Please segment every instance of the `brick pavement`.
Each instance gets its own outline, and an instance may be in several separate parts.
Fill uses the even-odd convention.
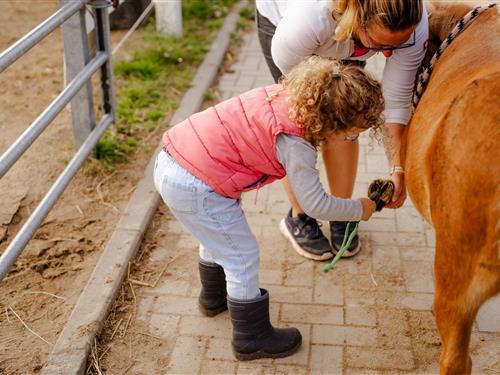
[[[280,182],[246,195],[242,201],[249,222],[261,244],[261,284],[270,291],[272,321],[274,325],[299,327],[303,335],[303,346],[297,354],[284,359],[238,362],[233,359],[230,346],[231,328],[227,312],[213,318],[202,317],[197,308],[197,298],[200,287],[197,274],[197,242],[167,212],[166,208],[159,208],[165,218],[156,232],[164,234],[155,239],[157,246],[150,256],[154,260],[161,261],[182,254],[169,268],[169,272],[157,287],[138,294],[138,320],[147,324],[150,334],[166,339],[167,343],[163,353],[169,363],[165,373],[207,374],[308,373],[350,374],[407,373],[436,373],[439,353],[439,340],[431,311],[433,292],[432,268],[434,247],[434,231],[419,217],[410,200],[399,210],[385,210],[359,226],[364,250],[352,259],[342,260],[336,269],[327,274],[321,272],[322,264],[298,256],[279,232],[278,225],[289,206]],[[225,99],[254,87],[273,83],[261,53],[255,32],[246,36],[239,60],[233,67],[234,71],[221,76],[219,87]],[[498,373],[500,369],[499,303],[497,299],[479,313],[480,321],[475,326],[471,345],[475,373]],[[365,195],[370,181],[387,173],[388,167],[381,147],[373,143],[367,135],[360,139],[360,157],[355,196]],[[383,60],[370,61],[369,69],[379,76],[383,66]],[[142,368],[136,367],[131,372],[140,373]]]

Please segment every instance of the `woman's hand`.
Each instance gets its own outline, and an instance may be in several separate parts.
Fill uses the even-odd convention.
[[[400,207],[403,205],[406,198],[406,190],[404,178],[404,172],[395,171],[391,175],[391,179],[395,186],[394,194],[390,203],[386,205],[387,208],[391,208],[395,209]]]
[[[401,165],[401,157],[400,153],[402,138],[406,127],[402,124],[394,123],[386,123],[384,127],[382,127],[382,139],[387,157],[390,164],[394,166],[391,172],[391,179],[395,185],[395,189],[392,200],[389,204],[386,205],[387,208],[398,208],[402,206],[406,198],[406,190],[404,178],[404,171]]]
[[[362,216],[361,220],[366,221],[370,219],[370,218],[373,214],[375,212],[376,206],[375,202],[368,198],[360,198],[359,201],[361,202],[363,210]]]

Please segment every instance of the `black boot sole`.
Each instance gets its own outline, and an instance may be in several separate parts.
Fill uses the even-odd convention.
[[[198,304],[199,310],[202,314],[209,317],[213,317],[227,310],[228,309],[227,304],[221,306],[217,308],[211,309],[207,309],[200,304]]]
[[[233,353],[236,358],[241,361],[246,361],[264,358],[281,358],[289,356],[297,352],[300,347],[302,343],[302,336],[296,345],[290,349],[284,352],[276,353],[268,353],[264,351],[259,351],[251,353],[240,353],[236,351],[233,346]]]

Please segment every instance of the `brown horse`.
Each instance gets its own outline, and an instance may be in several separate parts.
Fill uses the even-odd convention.
[[[403,149],[408,191],[418,211],[436,230],[434,314],[442,342],[440,369],[441,374],[470,374],[472,364],[469,353],[469,345],[472,326],[478,310],[485,301],[500,292],[500,50],[500,10],[496,7],[483,12],[451,44],[435,66],[426,90],[417,107],[406,134],[406,141]],[[433,43],[442,41],[454,25],[470,8],[463,5],[452,6],[435,3],[430,18],[430,50]]]

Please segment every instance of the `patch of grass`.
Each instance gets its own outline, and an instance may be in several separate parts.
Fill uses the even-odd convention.
[[[141,57],[137,57],[130,61],[124,61],[116,63],[114,67],[116,73],[124,75],[134,75],[146,79],[152,79],[156,77],[159,71],[158,67],[155,62],[149,59]]]
[[[216,30],[222,27],[223,23],[224,23],[224,19],[215,19],[207,22],[207,28],[210,30]]]
[[[239,13],[240,17],[237,22],[237,30],[247,31],[251,28],[254,22],[255,18],[255,7],[253,6],[249,6],[242,8]]]
[[[133,87],[125,90],[124,94],[125,98],[120,104],[123,108],[137,109],[149,107],[151,104],[156,102],[161,96],[156,90],[152,88],[148,89],[143,87]]]
[[[152,111],[147,113],[146,118],[148,120],[153,121],[157,121],[165,116],[165,112],[160,110],[154,110]]]
[[[214,92],[212,88],[211,88],[204,92],[203,99],[209,101],[211,101],[215,99],[215,95]]]
[[[112,164],[116,162],[121,162],[126,161],[125,155],[120,149],[119,143],[117,139],[113,137],[109,134],[105,134],[100,140],[97,145],[95,149],[94,154],[95,158],[101,160],[105,164]]]
[[[130,103],[128,100],[124,100],[118,105],[117,112],[118,122],[117,120],[116,126],[119,127],[122,125],[138,123],[138,117],[136,116],[136,112],[134,108],[130,108]]]
[[[95,149],[94,155],[108,170],[114,164],[128,161],[129,155],[137,149],[139,140],[148,132],[158,129],[158,123],[176,109],[182,94],[188,87],[197,67],[204,57],[217,31],[222,25],[231,7],[238,0],[182,0],[183,22],[183,37],[165,36],[155,31],[153,21],[142,30],[141,47],[136,49],[129,59],[115,62],[114,66],[116,79],[117,119],[115,125],[105,133]]]
[[[184,0],[182,3],[182,7],[183,17],[188,18],[195,18],[201,20],[205,20],[209,19],[225,17],[229,11],[230,7],[238,1],[234,0],[215,0],[208,1],[200,0]]]
[[[239,45],[242,43],[243,39],[242,35],[240,33],[236,32],[232,32],[230,35],[230,41],[232,44]]]
[[[250,21],[254,21],[255,19],[255,7],[251,6],[247,6],[242,8],[239,13],[240,17]]]

